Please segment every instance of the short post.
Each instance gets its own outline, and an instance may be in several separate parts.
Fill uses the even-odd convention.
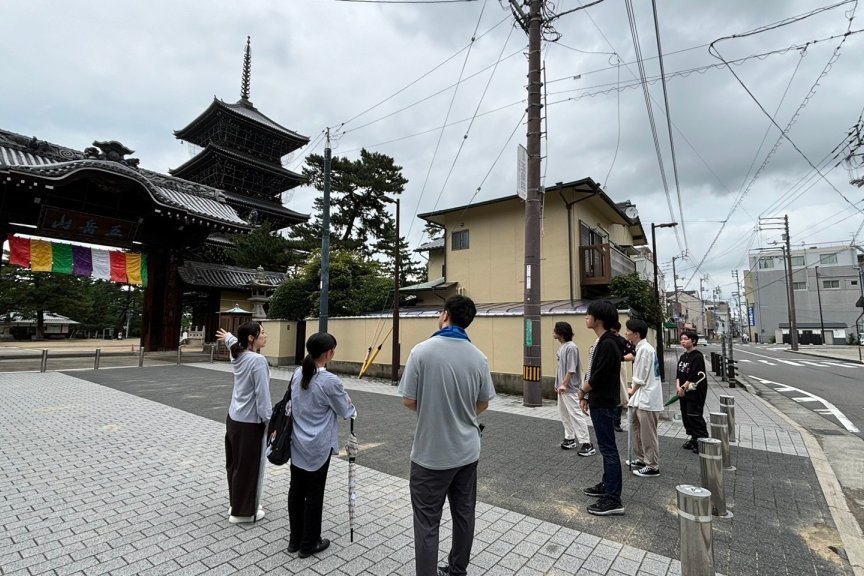
[[[213,343],[211,345],[210,343],[209,358],[209,363],[212,364],[214,363],[214,356],[216,345],[217,344]]]
[[[728,351],[728,363],[729,361],[728,377],[729,387],[734,389],[737,385],[737,381],[735,375],[736,371],[733,348],[734,350],[733,340],[730,336],[729,340]]]
[[[713,412],[709,414],[709,424],[711,437],[721,442],[721,451],[723,468],[727,471],[733,471],[737,469],[731,463],[731,457],[729,440],[728,435],[728,420],[726,414],[721,412]]]
[[[679,525],[681,576],[715,576],[712,535],[711,494],[708,490],[697,486],[679,484],[676,488]]]
[[[144,350],[143,346],[139,346],[138,363],[138,368],[143,367],[144,357]]]
[[[177,365],[181,365],[182,353],[182,349],[178,344],[177,353]]]
[[[721,380],[725,382],[727,380],[726,377],[726,335],[722,333],[721,338],[721,351],[722,351],[720,367],[720,372]]]
[[[40,372],[44,372],[43,373],[47,371],[47,365],[48,349],[44,349],[42,350],[41,361]]]
[[[94,365],[94,370],[98,370],[99,368],[100,361],[101,355],[101,348],[96,348],[95,352]]]
[[[727,509],[725,495],[721,440],[712,438],[699,438],[698,447],[700,459],[700,471],[701,485],[711,493],[711,513],[716,516],[724,518],[730,518],[734,515]]]
[[[737,442],[735,416],[735,400],[734,396],[724,395],[720,395],[719,398],[721,403],[720,407],[720,411],[726,414],[727,418],[728,432],[728,439],[731,444]]]

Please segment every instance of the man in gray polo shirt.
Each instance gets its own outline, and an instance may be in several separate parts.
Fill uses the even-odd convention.
[[[399,387],[405,406],[418,414],[411,456],[410,489],[413,512],[415,544],[415,564],[417,576],[466,575],[474,536],[477,470],[480,453],[480,428],[476,417],[487,408],[495,393],[486,357],[470,341],[465,330],[476,316],[476,307],[471,299],[463,296],[452,296],[446,301],[438,319],[439,330],[430,338],[414,347],[409,355]],[[452,546],[448,558],[448,566],[437,567],[440,522],[445,495],[449,501],[453,527]]]

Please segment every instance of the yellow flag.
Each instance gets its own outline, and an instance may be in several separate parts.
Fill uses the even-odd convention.
[[[41,272],[52,272],[53,259],[51,243],[47,241],[31,239],[31,270]]]
[[[126,265],[127,279],[129,284],[138,285],[143,285],[141,271],[142,259],[140,253],[127,252],[126,255]]]

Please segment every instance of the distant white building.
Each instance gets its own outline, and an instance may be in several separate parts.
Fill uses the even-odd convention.
[[[856,321],[863,310],[855,305],[863,297],[861,273],[862,256],[856,247],[835,243],[791,250],[792,272],[791,276],[799,340],[800,344],[845,343],[849,337],[857,335]],[[789,320],[786,265],[782,250],[753,251],[749,256],[750,270],[745,273],[745,287],[752,340],[760,342],[789,342]],[[820,331],[824,326],[824,336],[820,336]]]
[[[0,317],[0,339],[10,339],[34,336],[36,333],[37,321],[36,317],[26,318],[18,312],[11,312]],[[44,311],[43,316],[44,330],[43,337],[48,338],[69,338],[74,326],[80,323],[62,315]]]

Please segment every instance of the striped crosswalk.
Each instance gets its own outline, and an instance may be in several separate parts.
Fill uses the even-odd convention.
[[[862,366],[858,364],[830,361],[819,361],[799,360],[795,361],[776,358],[775,361],[765,359],[759,359],[755,360],[747,358],[739,358],[737,361],[741,363],[756,363],[771,366],[776,366],[778,362],[784,364],[799,367],[803,367],[807,366],[821,368],[837,367],[849,369],[854,369]]]

